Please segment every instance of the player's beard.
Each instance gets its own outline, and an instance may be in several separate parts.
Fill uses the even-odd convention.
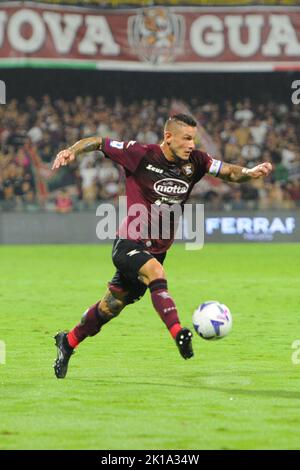
[[[170,146],[169,148],[172,154],[172,156],[174,159],[174,163],[178,164],[182,162],[185,159],[183,159],[177,155],[176,151]]]

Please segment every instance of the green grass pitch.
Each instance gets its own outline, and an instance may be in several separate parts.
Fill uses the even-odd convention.
[[[176,245],[170,251],[165,263],[170,291],[175,299],[183,326],[191,326],[192,310],[202,301],[217,299],[228,305],[233,315],[233,329],[228,337],[216,342],[209,342],[194,336],[194,358],[186,362],[181,358],[171,337],[152,307],[148,292],[140,302],[128,307],[97,336],[83,342],[71,360],[68,375],[65,380],[56,380],[52,367],[56,353],[52,337],[59,330],[74,327],[87,307],[99,299],[114,271],[110,256],[110,245],[90,246],[0,246],[1,273],[0,282],[0,339],[6,344],[6,364],[0,364],[1,409],[0,414],[0,449],[257,449],[299,449],[300,391],[300,364],[292,363],[292,357],[300,362],[300,356],[291,344],[300,337],[300,244],[262,244],[211,245],[200,251],[184,251],[183,245]]]

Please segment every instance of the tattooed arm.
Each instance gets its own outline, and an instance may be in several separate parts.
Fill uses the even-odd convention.
[[[226,181],[242,183],[242,182],[246,182],[252,179],[256,179],[264,176],[268,176],[272,169],[272,165],[267,162],[260,164],[250,169],[235,165],[223,162],[218,176],[222,179]]]
[[[81,139],[67,149],[60,151],[57,155],[52,167],[52,170],[57,169],[61,166],[65,166],[71,162],[74,161],[77,156],[81,154],[97,150],[101,150],[102,141],[102,137],[91,137],[89,138]]]

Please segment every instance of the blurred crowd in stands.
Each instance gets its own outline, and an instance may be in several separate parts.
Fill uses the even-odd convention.
[[[55,173],[51,171],[51,165],[58,151],[85,137],[96,135],[121,140],[136,140],[142,143],[160,143],[162,139],[163,125],[172,108],[172,100],[166,99],[160,101],[146,100],[141,102],[125,103],[118,99],[113,103],[107,103],[103,97],[77,97],[72,101],[53,99],[46,94],[40,101],[28,96],[23,103],[13,99],[0,109],[0,210],[11,211],[26,210],[30,211],[43,210],[65,213],[76,210],[93,209],[102,201],[117,201],[118,195],[124,194],[124,177],[123,170],[98,152],[88,154],[68,167],[64,167]],[[214,145],[216,157],[232,163],[250,168],[263,161],[271,162],[275,171],[265,180],[258,180],[240,185],[226,183],[221,180],[207,176],[195,186],[192,195],[193,201],[205,203],[205,207],[212,210],[253,209],[291,209],[300,206],[300,106],[275,103],[258,104],[246,99],[236,103],[229,101],[222,103],[204,103],[194,98],[188,103],[183,103],[209,135]],[[203,150],[210,151],[202,146],[200,141],[196,144]]]

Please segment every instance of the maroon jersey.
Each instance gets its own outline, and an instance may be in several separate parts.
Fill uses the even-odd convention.
[[[151,253],[164,253],[171,245],[174,239],[175,231],[174,224],[167,239],[161,236],[151,237],[153,220],[153,213],[163,205],[171,206],[177,204],[183,205],[187,200],[194,185],[207,173],[217,176],[221,167],[221,162],[213,158],[206,153],[196,150],[191,152],[189,159],[176,163],[168,161],[164,155],[159,145],[142,145],[134,141],[121,142],[105,138],[103,146],[103,151],[106,157],[121,165],[125,170],[126,177],[127,217],[122,223],[118,233],[120,237],[137,240],[143,239]],[[138,219],[140,227],[135,226]],[[140,207],[140,213],[136,212]]]

